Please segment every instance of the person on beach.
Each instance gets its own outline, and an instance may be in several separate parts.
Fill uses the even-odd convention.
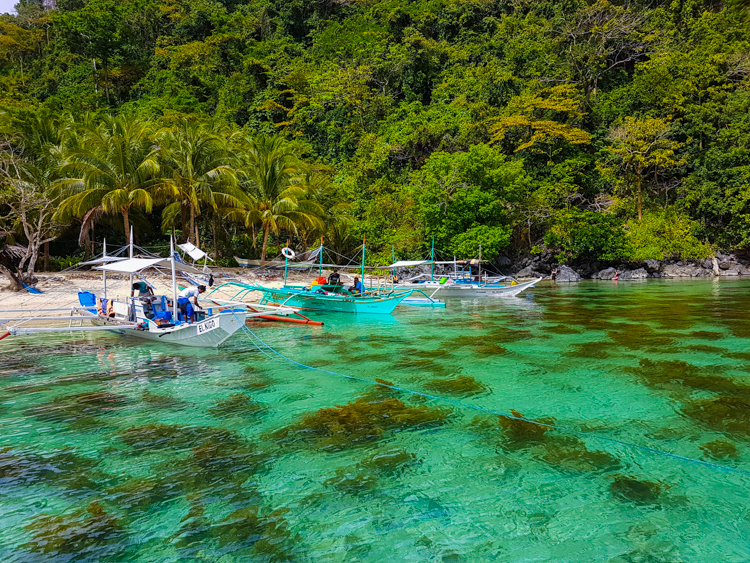
[[[616,269],[614,275],[612,279],[612,281],[617,281],[618,279],[618,273]]]
[[[551,280],[554,281],[556,280],[557,273],[557,269],[553,269],[551,273]]]

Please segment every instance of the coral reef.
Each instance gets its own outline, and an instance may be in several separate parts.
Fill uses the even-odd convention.
[[[99,417],[106,415],[127,404],[128,400],[125,396],[106,392],[92,392],[75,395],[58,397],[48,402],[27,409],[24,414],[46,422],[65,423],[72,427],[82,431],[95,428],[101,425]]]
[[[52,515],[42,515],[34,519],[32,523],[26,526],[26,530],[32,534],[32,540],[24,545],[24,549],[46,556],[53,556],[59,554],[70,554],[81,560],[90,555],[106,559],[105,545],[119,543],[125,535],[125,530],[120,520],[107,514],[101,504],[95,501],[88,505],[87,509],[60,516]]]
[[[205,550],[206,544],[215,542],[222,551],[255,562],[274,563],[279,562],[294,561],[299,550],[296,546],[302,540],[290,532],[288,524],[284,516],[286,509],[271,511],[259,506],[248,506],[231,513],[222,522],[212,524],[203,514],[203,507],[194,507],[184,520],[185,524],[178,534],[174,543],[184,554],[199,550]]]
[[[240,416],[245,417],[258,415],[265,411],[265,407],[252,401],[251,397],[242,393],[230,395],[228,399],[221,401],[215,406],[208,410],[210,414],[217,417],[223,417]]]
[[[5,487],[26,484],[37,484],[42,483],[63,488],[73,494],[85,494],[93,492],[97,487],[91,478],[98,475],[95,470],[100,461],[81,456],[70,450],[64,450],[51,454],[42,454],[9,448],[0,449],[0,479]]]
[[[659,502],[660,496],[665,488],[664,484],[647,481],[643,481],[627,476],[618,475],[614,479],[610,486],[610,491],[614,497],[624,501],[647,505]]]
[[[179,399],[176,399],[170,396],[153,394],[148,390],[145,390],[141,397],[142,401],[148,405],[161,409],[181,409],[185,408],[190,404]]]
[[[739,458],[740,455],[738,450],[734,443],[722,440],[716,440],[699,445],[705,456],[718,460],[734,460]]]
[[[693,419],[713,430],[735,434],[741,434],[745,438],[750,436],[750,400],[745,397],[733,397],[729,396],[702,400],[683,407],[682,412]]]
[[[499,422],[502,429],[502,440],[504,448],[510,451],[526,447],[532,444],[540,443],[545,439],[545,435],[555,423],[554,419],[549,417],[538,419],[526,419],[523,414],[511,409],[512,417],[503,416],[499,417]]]
[[[390,432],[421,429],[445,424],[449,418],[449,412],[443,409],[423,406],[412,407],[395,398],[389,398],[377,401],[371,401],[361,398],[344,405],[321,409],[317,412],[304,415],[299,423],[274,432],[271,437],[286,446],[311,447],[323,450],[336,451],[354,447],[381,439]]]
[[[487,393],[488,391],[487,387],[472,377],[468,376],[460,375],[458,377],[447,379],[436,379],[424,385],[428,391],[440,394],[447,394],[462,397],[467,397],[480,394]]]

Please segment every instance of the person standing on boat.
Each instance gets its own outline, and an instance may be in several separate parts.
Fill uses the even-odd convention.
[[[196,287],[194,286],[186,288],[179,293],[178,298],[178,305],[185,319],[192,324],[194,321],[194,315],[195,311],[194,306],[202,310],[202,308],[198,303],[198,296],[206,291],[205,286],[201,285]],[[192,297],[193,303],[189,302]]]

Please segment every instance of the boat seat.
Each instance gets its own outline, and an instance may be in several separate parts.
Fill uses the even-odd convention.
[[[97,313],[96,304],[96,297],[94,293],[88,292],[78,292],[78,296],[80,305],[85,308],[89,312],[96,314]]]

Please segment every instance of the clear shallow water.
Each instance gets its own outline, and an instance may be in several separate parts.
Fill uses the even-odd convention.
[[[750,290],[750,282],[701,280],[538,287],[532,298],[450,303],[448,310],[401,309],[392,318],[327,315],[325,328],[254,325],[253,332],[285,356],[328,371],[306,370],[258,351],[248,335],[237,335],[217,352],[160,346],[104,335],[5,339],[0,345],[0,555],[2,561],[349,561],[667,562],[744,561],[750,560]],[[440,397],[433,399],[334,375],[329,371],[391,382],[398,387]],[[500,417],[492,412],[527,416],[547,426]]]

